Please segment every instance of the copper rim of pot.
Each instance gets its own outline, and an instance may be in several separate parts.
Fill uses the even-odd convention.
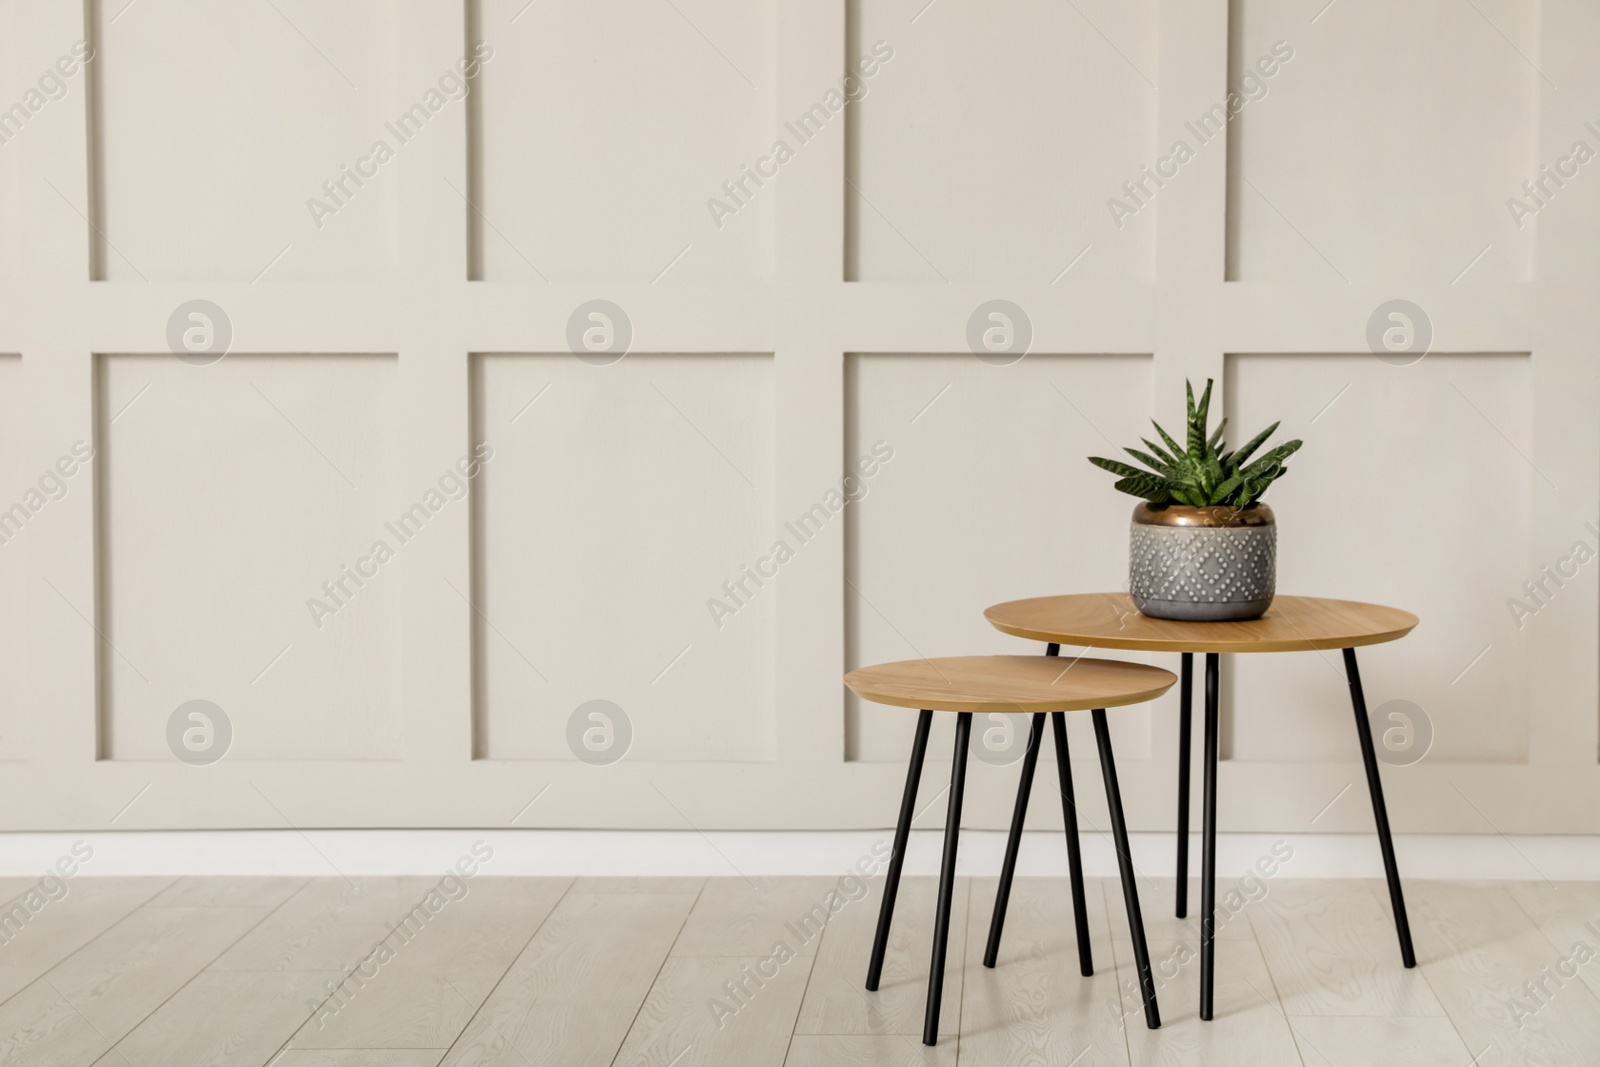
[[[1261,527],[1275,524],[1275,517],[1270,507],[1263,503],[1256,503],[1246,508],[1218,505],[1200,507],[1175,504],[1157,505],[1142,501],[1134,510],[1133,520],[1136,524],[1152,526],[1215,528]]]

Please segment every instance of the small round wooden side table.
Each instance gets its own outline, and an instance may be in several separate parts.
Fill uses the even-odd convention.
[[[1092,711],[1147,1024],[1158,1028],[1159,1015],[1104,709],[1152,700],[1178,681],[1171,672],[1142,664],[1082,658],[1065,670],[1059,662],[1033,656],[976,656],[898,662],[863,668],[846,674],[845,684],[864,699],[887,705],[920,709],[866,982],[868,991],[878,988],[934,710],[958,713],[923,1038],[925,1045],[936,1045],[965,779],[973,712],[1032,714],[1017,811],[1025,813],[1046,714],[1051,714],[1065,821],[1075,921],[1082,974],[1093,974],[1064,712],[1082,710]],[[1016,840],[1008,844],[1005,873],[999,892],[986,966],[993,966],[1016,857]]]
[[[1398,609],[1350,601],[1278,595],[1264,617],[1249,621],[1204,623],[1157,619],[1140,614],[1126,592],[1042,597],[1002,603],[986,609],[985,616],[999,631],[1047,643],[1047,656],[1057,656],[1060,645],[1181,653],[1176,916],[1186,917],[1193,653],[1206,654],[1202,874],[1200,1019],[1210,1020],[1213,1014],[1216,794],[1218,755],[1218,675],[1220,654],[1333,650],[1342,651],[1404,967],[1415,967],[1415,959],[1370,727],[1354,648],[1403,638],[1419,623],[1415,615]],[[1004,898],[997,899],[990,939],[998,941]],[[1013,819],[1011,842],[1020,839],[1021,819]],[[1002,871],[1002,891],[1010,887],[1006,872]],[[1008,841],[1007,861],[1014,861],[1014,850]]]

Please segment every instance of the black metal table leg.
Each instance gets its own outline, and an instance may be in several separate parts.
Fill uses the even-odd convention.
[[[1061,793],[1081,972],[1085,976],[1093,975],[1092,950],[1089,941],[1082,867],[1070,765],[1067,753],[1063,713],[1054,713],[1059,789]],[[1011,869],[1020,840],[1022,823],[1018,813],[1024,811],[1023,793],[1032,780],[1033,767],[1024,766],[1024,783],[1019,786],[1019,796],[1007,845],[1007,862],[997,889],[995,912],[984,962],[990,968],[995,964],[1011,887]],[[1058,656],[1060,647],[1058,643],[1048,643],[1046,656]]]
[[[1070,884],[1074,910],[1075,931],[1080,962],[1080,972],[1084,977],[1093,975],[1092,951],[1089,935],[1081,854],[1076,814],[1075,795],[1071,772],[1064,713],[1055,711],[1051,716],[1069,864]]]
[[[1369,788],[1403,962],[1405,968],[1414,968],[1416,963],[1397,865],[1369,720],[1354,648],[1345,648],[1343,653],[1357,727],[1358,736]]]
[[[936,1046],[939,1029],[939,1021],[957,857],[958,843],[972,713],[962,711],[958,716],[947,815],[925,1018],[923,1041],[925,1045]]]
[[[901,807],[885,882],[866,984],[868,990],[875,992],[878,988],[899,885],[927,742],[933,714],[931,710],[922,710],[919,714]]]
[[[1204,748],[1204,784],[1202,862],[1202,908],[1200,994],[1199,1017],[1210,1021],[1213,1017],[1213,993],[1215,914],[1216,836],[1216,795],[1218,767],[1218,693],[1219,653],[1206,653]]]
[[[1191,736],[1193,653],[1186,652],[1181,654],[1180,713],[1178,744],[1178,787],[1176,880],[1176,917],[1185,919],[1187,912],[1187,882],[1188,872]]]
[[[1132,862],[1109,732],[1104,709],[1095,709],[1092,713],[1104,780],[1133,950],[1137,967],[1147,1025],[1152,1030],[1160,1027],[1160,1018],[1137,890],[1135,869]]]
[[[1053,736],[1058,770],[1058,788],[1061,795],[1069,865],[1070,887],[1074,910],[1075,932],[1080,957],[1080,973],[1086,977],[1093,975],[1092,949],[1089,937],[1080,842],[1077,823],[1075,798],[1065,726],[1065,713],[1052,713]],[[1046,655],[1055,656],[1059,654],[1059,643],[1049,643]]]
[[[1031,716],[1031,723],[1011,825],[999,881],[983,965],[989,968],[994,968],[1002,934],[1011,887],[1045,722],[1046,713],[1040,712]]]

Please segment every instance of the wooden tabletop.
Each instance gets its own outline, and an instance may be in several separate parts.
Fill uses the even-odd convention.
[[[1357,602],[1319,598],[1278,596],[1262,618],[1235,622],[1191,622],[1150,618],[1138,612],[1127,593],[1101,593],[1044,597],[1006,602],[986,609],[985,618],[999,630],[1015,636],[1073,646],[1158,651],[1233,653],[1300,651],[1351,648],[1395,640],[1407,634],[1419,621],[1415,615],[1399,609]]]
[[[1167,670],[1142,664],[1099,659],[1009,655],[960,657],[904,661],[861,668],[846,675],[845,684],[864,699],[898,707],[959,712],[1048,712],[1105,708],[1143,702],[1157,697],[1176,682],[1176,676]]]

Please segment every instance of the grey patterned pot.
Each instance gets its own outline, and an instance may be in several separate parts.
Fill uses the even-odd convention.
[[[1134,511],[1130,534],[1129,590],[1137,609],[1149,617],[1189,621],[1233,621],[1259,618],[1272,603],[1275,590],[1275,516],[1264,503],[1242,510],[1226,507],[1195,507],[1141,503]]]

